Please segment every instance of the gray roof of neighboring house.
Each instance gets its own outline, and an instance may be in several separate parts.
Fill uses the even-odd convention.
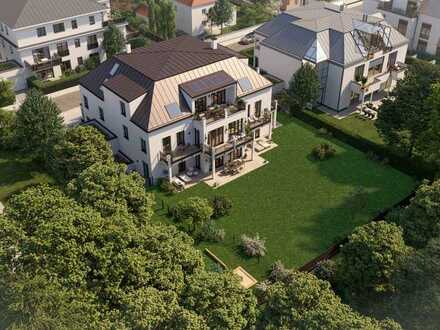
[[[195,84],[202,88],[213,88],[246,78],[250,81],[251,91],[244,90],[237,86],[237,95],[240,96],[272,86],[271,82],[266,79],[243,62],[242,56],[221,46],[216,49],[211,49],[210,44],[193,37],[187,36],[182,36],[170,40],[154,44],[146,48],[135,49],[129,54],[125,53],[117,55],[103,63],[94,70],[80,80],[80,85],[101,99],[105,98],[100,86],[105,86],[119,96],[129,102],[143,95],[142,101],[131,117],[131,121],[144,130],[149,132],[188,117],[192,115],[179,89],[182,85],[193,93]],[[168,110],[174,103],[180,107],[180,113],[171,116]]]
[[[23,27],[36,25],[48,22],[99,11],[105,10],[105,6],[99,3],[95,0],[1,0],[0,9],[0,21],[4,23],[13,29],[23,28]]]
[[[353,33],[364,21],[368,24],[381,24],[390,29],[390,46],[396,47],[409,42],[406,38],[379,17],[373,16],[364,16],[362,12],[351,9],[340,11],[331,8],[324,2],[315,2],[310,5],[290,10],[279,15],[256,30],[256,32],[266,37],[260,44],[301,59],[305,58],[316,63],[322,60],[329,60],[343,65],[347,65],[361,61],[364,57],[363,52],[356,41]]]

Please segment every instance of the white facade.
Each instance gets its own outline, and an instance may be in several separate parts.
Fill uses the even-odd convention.
[[[91,56],[97,56],[101,62],[105,59],[105,53],[101,46],[104,32],[108,23],[110,9],[108,0],[97,1],[106,5],[102,10],[79,16],[66,17],[60,20],[46,22],[41,24],[13,29],[7,26],[4,22],[0,22],[0,62],[13,60],[20,65],[21,69],[17,76],[16,90],[25,89],[27,84],[21,83],[34,74],[43,79],[54,79],[60,77],[65,71],[74,69],[85,62]],[[126,34],[125,23],[118,25],[125,38]],[[7,78],[5,73],[0,72],[0,78]]]
[[[220,27],[215,25],[211,27],[211,25],[208,19],[208,15],[209,9],[215,5],[215,2],[204,4],[199,5],[195,2],[191,5],[175,0],[174,2],[176,10],[176,29],[184,32],[188,34],[193,36],[197,36],[202,34],[206,32],[210,32],[217,33],[219,32]],[[236,10],[234,6],[231,21],[224,25],[224,27],[228,26],[232,26],[236,24]]]
[[[410,40],[409,48],[414,51],[431,54],[431,55],[440,56],[440,2],[437,0],[395,0],[387,2],[376,0],[364,0],[364,11],[369,14],[380,12],[388,23],[397,29]]]
[[[80,85],[82,114],[84,121],[95,120],[118,137],[112,143],[113,153],[123,152],[132,162],[131,169],[137,170],[151,184],[156,182],[160,178],[171,178],[188,169],[197,169],[202,174],[212,173],[212,169],[218,170],[227,162],[238,155],[233,152],[245,153],[246,146],[252,139],[245,135],[246,130],[250,129],[255,138],[270,137],[276,122],[276,110],[272,106],[272,86],[250,93],[240,98],[244,104],[239,108],[237,104],[237,83],[219,89],[213,90],[193,98],[186,94],[182,96],[187,99],[192,115],[149,132],[137,126],[131,119],[145,94],[128,103],[120,97],[105,87],[100,87],[104,94],[104,100],[97,97],[84,87]],[[204,115],[196,116],[195,100],[206,97],[206,106],[209,107],[212,101],[212,94],[225,90],[225,104],[235,104],[234,111],[227,111],[219,118],[209,118]],[[231,131],[231,123],[237,126],[237,131]],[[125,115],[122,114],[121,103],[125,105]],[[142,140],[145,140],[145,147],[142,151]],[[127,129],[128,137],[124,133],[124,125]],[[222,136],[212,132],[222,131]],[[169,137],[169,147],[164,146]],[[189,70],[188,75],[194,74]],[[215,141],[213,133],[217,137]]]

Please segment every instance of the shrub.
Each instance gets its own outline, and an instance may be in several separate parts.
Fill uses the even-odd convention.
[[[12,82],[8,80],[1,80],[0,78],[0,107],[12,105],[15,101],[16,99],[12,84]]]
[[[265,256],[266,253],[265,240],[259,237],[259,236],[258,232],[254,237],[250,237],[244,234],[241,237],[241,247],[243,251],[247,256],[252,257],[256,257]]]
[[[90,56],[84,63],[86,69],[90,71],[95,69],[99,64],[99,58],[95,56]]]
[[[312,151],[312,155],[313,155],[315,159],[320,160],[325,160],[330,158],[334,156],[336,152],[336,151],[332,146],[327,143],[323,143],[315,147]]]
[[[285,268],[284,264],[279,260],[272,264],[271,269],[269,276],[269,280],[272,282],[282,281],[288,276],[289,272],[289,270]]]
[[[168,179],[162,178],[159,181],[159,187],[161,191],[169,195],[171,195],[177,193],[178,191],[177,187],[171,183]]]
[[[224,196],[214,196],[211,201],[211,205],[213,209],[213,213],[212,217],[216,219],[229,214],[232,207],[232,201],[228,198]]]
[[[193,233],[197,230],[201,228],[204,224],[208,222],[212,215],[213,211],[208,200],[203,198],[197,197],[191,197],[187,199],[180,201],[173,209],[173,216],[175,221],[181,224],[186,231]]]
[[[316,267],[313,271],[312,273],[317,277],[322,280],[325,280],[331,282],[335,279],[336,269],[336,264],[333,260],[327,259],[329,260],[324,260],[319,262]]]
[[[76,71],[68,76],[64,76],[58,79],[54,80],[47,81],[43,81],[35,77],[31,77],[27,80],[29,88],[34,88],[40,90],[44,94],[48,94],[64,89],[72,87],[78,85],[80,79],[85,76],[88,72],[87,70],[83,70],[78,72]]]
[[[203,226],[200,232],[199,236],[200,240],[204,241],[215,242],[220,242],[224,240],[225,236],[225,230],[222,228],[218,228],[215,222],[211,220]]]
[[[12,148],[16,147],[14,136],[15,136],[15,124],[16,116],[14,112],[4,110],[0,109],[0,149],[7,150],[14,149]]]

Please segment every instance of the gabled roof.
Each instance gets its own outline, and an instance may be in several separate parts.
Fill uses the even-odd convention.
[[[363,13],[350,8],[340,11],[330,7],[324,2],[314,2],[310,5],[290,10],[279,15],[269,22],[258,28],[256,32],[266,37],[261,44],[300,59],[306,59],[315,63],[327,60],[333,61],[342,65],[348,65],[364,60],[365,50],[362,43],[363,39],[358,37],[358,31],[376,32],[381,29],[389,29],[389,47],[397,47],[409,42],[406,38],[379,17],[362,15]]]
[[[66,18],[105,10],[106,9],[104,5],[100,4],[95,0],[2,0],[3,3],[0,6],[0,20],[11,28],[14,29],[41,24]]]
[[[120,54],[103,63],[97,68],[81,79],[79,84],[103,100],[102,84],[126,100],[131,100],[145,94],[140,104],[131,117],[131,121],[141,128],[148,132],[188,117],[192,115],[180,91],[181,86],[191,88],[198,82],[205,86],[209,83],[221,83],[228,83],[237,81],[243,78],[248,78],[251,90],[243,90],[237,85],[237,95],[241,96],[272,86],[270,82],[243,62],[241,56],[221,46],[216,49],[212,49],[209,44],[193,37],[183,36],[174,39],[154,44],[147,48],[135,49],[131,54]],[[172,104],[177,104],[180,108],[180,113],[172,117],[168,110]]]

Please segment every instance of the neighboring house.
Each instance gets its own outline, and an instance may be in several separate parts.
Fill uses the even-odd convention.
[[[364,0],[364,11],[367,13],[374,13],[378,12],[382,13],[388,23],[397,29],[410,40],[409,49],[422,53],[428,53],[436,56],[440,56],[440,0],[390,0],[386,1],[372,0]]]
[[[205,174],[214,173],[231,160],[247,156],[246,151],[247,145],[255,139],[271,136],[276,120],[276,107],[272,108],[272,83],[247,65],[247,59],[213,41],[209,44],[191,36],[182,36],[177,38],[154,44],[147,48],[138,48],[129,53],[120,54],[105,62],[80,81],[82,120],[101,128],[109,138],[114,152],[130,164],[130,169],[139,171],[151,184],[161,177],[171,178],[190,170]]]
[[[256,30],[255,63],[263,70],[283,80],[286,87],[296,71],[306,62],[316,66],[321,84],[321,93],[318,102],[323,105],[336,111],[340,111],[363,101],[381,95],[383,90],[389,90],[395,86],[397,80],[404,76],[404,62],[406,57],[408,40],[380,18],[366,15],[351,9],[341,10],[340,7],[320,2],[282,13]]]
[[[176,29],[193,36],[197,36],[210,31],[217,33],[220,27],[213,25],[211,28],[211,24],[208,18],[209,9],[215,5],[216,0],[173,0],[176,8]],[[233,13],[231,21],[224,25],[226,26],[232,26],[236,24],[236,10],[234,6]]]
[[[12,71],[0,71],[0,79],[8,79],[14,82],[16,91],[27,88],[26,79],[33,75],[45,80],[59,77],[68,70],[74,69],[90,57],[95,56],[101,61],[105,59],[105,53],[101,47],[103,35],[110,18],[110,5],[109,0],[14,0],[2,5],[0,12],[0,62],[15,63],[17,67]],[[125,22],[118,25],[125,37]]]

